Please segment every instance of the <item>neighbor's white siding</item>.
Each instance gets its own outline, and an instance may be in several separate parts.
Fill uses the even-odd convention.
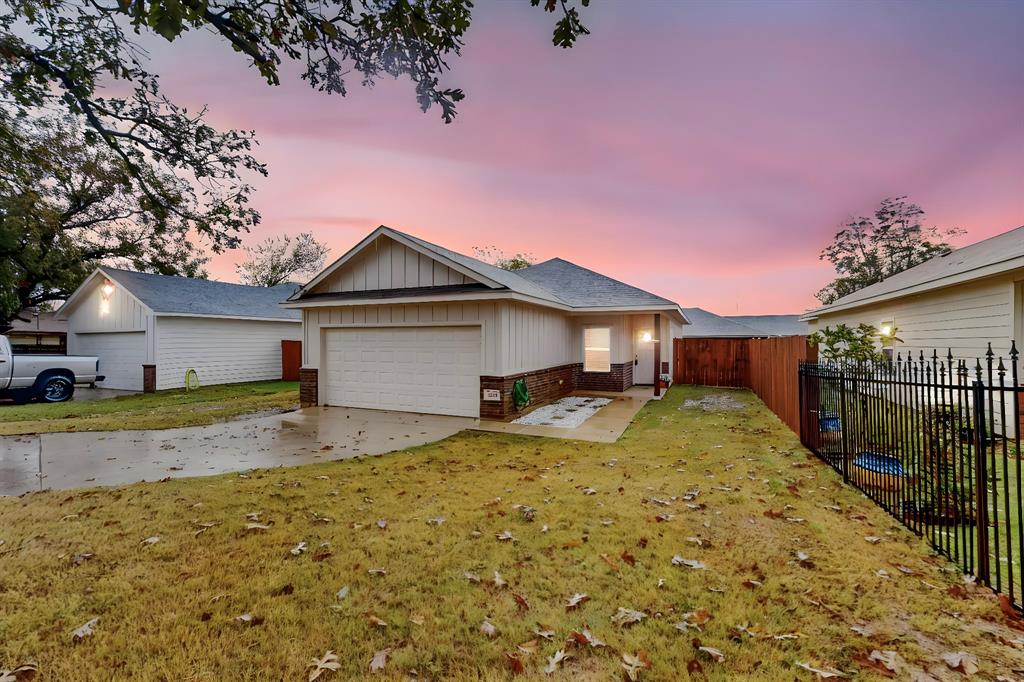
[[[929,356],[934,348],[944,357],[950,349],[955,357],[973,361],[984,356],[990,341],[995,354],[1007,355],[1015,329],[1015,284],[1013,274],[967,283],[846,311],[823,314],[810,325],[815,330],[844,323],[853,328],[863,322],[877,327],[884,323],[894,323],[901,342],[896,344],[895,350],[904,354],[909,351],[916,357],[922,350]],[[1017,273],[1016,278],[1023,277],[1024,273]]]
[[[96,277],[68,316],[68,355],[91,355],[102,343],[101,339],[84,337],[110,332],[145,332],[145,356],[142,362],[147,363],[152,362],[155,356],[154,339],[152,334],[154,319],[151,312],[115,282],[113,292],[107,301],[103,300],[101,288],[104,281],[102,277]],[[137,359],[134,354],[130,359],[134,364]],[[141,366],[138,370],[141,376]]]
[[[159,317],[156,324],[156,356],[157,390],[183,387],[186,369],[194,368],[202,385],[281,379],[281,339],[297,340],[301,338],[300,321],[281,322],[179,317]]]
[[[303,367],[320,368],[321,347],[321,330],[326,327],[443,324],[461,323],[480,324],[482,328],[482,375],[500,375],[501,362],[497,340],[500,329],[499,302],[468,302],[458,303],[374,305],[303,309]]]
[[[457,285],[474,282],[471,279],[428,256],[411,249],[385,236],[380,236],[356,257],[311,290],[315,293],[334,292],[369,291],[383,289]]]

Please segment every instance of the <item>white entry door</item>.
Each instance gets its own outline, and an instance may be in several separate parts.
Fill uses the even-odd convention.
[[[322,394],[326,405],[475,417],[479,417],[481,357],[481,331],[479,327],[439,327],[389,327],[328,329],[324,331],[323,352],[320,380],[323,384]]]
[[[633,371],[633,384],[646,385],[654,385],[654,350],[653,331],[649,327],[634,331],[634,347],[635,357]]]
[[[95,356],[99,357],[98,374],[105,376],[104,381],[99,383],[99,387],[138,391],[143,390],[143,371],[142,366],[146,361],[146,332],[75,333],[69,348],[69,354],[76,355]]]

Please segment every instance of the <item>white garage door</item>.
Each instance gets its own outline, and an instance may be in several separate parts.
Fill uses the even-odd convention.
[[[143,387],[143,373],[142,366],[146,361],[146,332],[119,332],[112,333],[76,334],[72,354],[99,357],[99,374],[105,375],[105,380],[97,385],[107,388],[142,391]]]
[[[475,417],[479,415],[479,378],[481,367],[481,335],[479,327],[383,327],[385,328],[329,329],[324,332],[323,366],[320,375],[325,403],[329,405]]]

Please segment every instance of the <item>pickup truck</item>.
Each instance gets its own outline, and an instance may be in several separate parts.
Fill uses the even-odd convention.
[[[98,357],[54,355],[14,355],[8,338],[0,334],[0,398],[13,399],[15,403],[25,403],[35,398],[42,402],[61,402],[71,399],[76,384],[92,384],[105,378],[98,374]]]

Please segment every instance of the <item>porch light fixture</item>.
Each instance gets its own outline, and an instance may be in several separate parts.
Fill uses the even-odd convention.
[[[880,332],[882,336],[886,337],[891,336],[892,332],[892,326],[889,324],[883,324],[880,328]]]
[[[111,281],[109,279],[104,282],[101,288],[102,295],[105,300],[109,300],[114,292],[114,287]]]
[[[641,340],[646,343],[651,342],[652,338],[652,336],[650,332],[646,331],[642,333]]]

